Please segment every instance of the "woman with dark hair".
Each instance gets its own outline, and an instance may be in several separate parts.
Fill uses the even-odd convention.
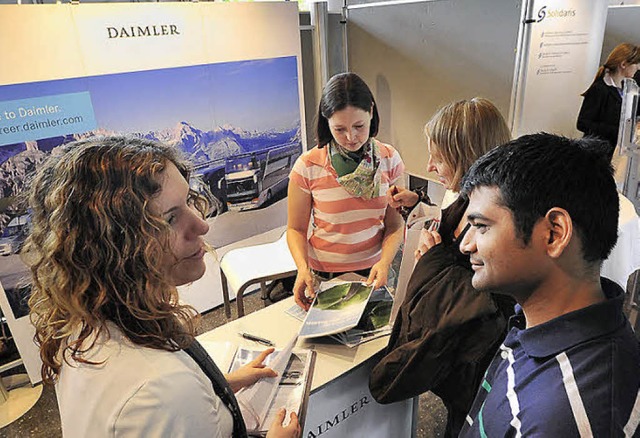
[[[638,69],[640,62],[640,47],[627,43],[622,43],[615,47],[608,56],[604,65],[600,66],[594,80],[587,90],[582,95],[584,99],[577,120],[577,129],[587,135],[592,135],[607,141],[610,146],[609,156],[611,160],[617,141],[617,137],[620,118],[622,99],[622,79],[627,78],[632,78]]]
[[[368,278],[367,282],[379,287],[386,284],[389,268],[403,237],[403,220],[395,209],[388,207],[386,192],[391,185],[402,186],[403,162],[394,148],[375,139],[378,132],[379,118],[374,97],[365,82],[354,73],[344,73],[333,76],[324,88],[317,116],[317,146],[304,154],[297,160],[291,173],[288,194],[288,217],[287,240],[298,270],[293,292],[297,304],[308,310],[314,296],[314,278],[328,279],[346,272],[356,272]],[[312,228],[309,234],[310,217]]]
[[[91,138],[67,145],[61,153],[52,155],[33,180],[29,199],[32,212],[32,231],[21,254],[32,272],[31,319],[36,329],[35,339],[40,348],[43,382],[56,385],[63,436],[70,437],[151,436],[156,437],[247,437],[247,432],[233,393],[263,377],[276,375],[261,363],[273,350],[266,350],[256,361],[225,377],[194,338],[196,310],[179,302],[176,286],[196,280],[206,272],[203,257],[207,248],[202,236],[210,229],[203,217],[207,202],[189,188],[189,169],[176,150],[151,141],[125,137]],[[292,412],[289,426],[281,427],[286,414],[282,409],[269,434],[274,437],[294,437],[300,435],[297,417]]]

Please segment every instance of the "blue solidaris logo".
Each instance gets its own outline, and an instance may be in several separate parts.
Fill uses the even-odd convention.
[[[546,10],[547,6],[542,6],[538,12],[538,18],[537,22],[541,22],[546,16]]]

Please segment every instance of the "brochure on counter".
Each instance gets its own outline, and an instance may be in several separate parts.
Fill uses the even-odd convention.
[[[389,319],[393,302],[393,298],[386,287],[379,288],[374,291],[372,286],[366,286],[363,282],[355,281],[340,281],[332,280],[320,284],[318,293],[311,307],[307,313],[295,304],[285,312],[303,322],[300,334],[300,338],[311,338],[325,336],[329,336],[347,346],[353,347],[367,341],[389,334],[391,330]]]
[[[303,427],[310,392],[315,361],[315,351],[306,349],[293,349],[298,337],[294,336],[283,349],[278,349],[268,356],[264,362],[265,366],[269,367],[278,373],[277,377],[261,379],[253,385],[239,391],[236,395],[249,435],[265,436],[268,429],[273,422],[279,409],[283,407],[287,409],[287,414],[293,411],[297,413],[301,426]],[[230,343],[210,342],[200,342],[214,360],[221,370],[232,372],[256,359],[265,348],[250,348],[243,346],[236,346],[231,360],[229,352],[231,348]],[[285,426],[290,418],[288,414],[285,418]]]

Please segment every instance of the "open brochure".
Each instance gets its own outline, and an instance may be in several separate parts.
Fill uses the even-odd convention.
[[[386,287],[382,287],[374,290],[358,323],[355,327],[346,331],[332,335],[330,336],[348,347],[354,347],[368,341],[387,335],[391,333],[390,319],[391,311],[393,304],[393,298]]]
[[[304,321],[299,336],[309,338],[329,335],[334,339],[348,346],[353,347],[367,341],[386,335],[390,333],[389,319],[393,302],[393,298],[385,286],[372,291],[372,286],[366,286],[361,282],[334,281],[322,282],[316,299],[308,312],[295,305],[285,311],[298,320]],[[342,307],[342,303],[348,300],[350,295],[354,297],[359,294],[358,302],[348,306]],[[323,305],[323,303],[337,303],[338,305]],[[329,291],[329,296],[323,296]]]
[[[373,286],[367,286],[364,282],[354,281],[349,282],[341,281],[327,281],[320,283],[316,296],[304,320],[299,336],[303,338],[310,338],[330,335],[348,330],[357,325],[365,309],[373,290]]]
[[[261,379],[253,385],[239,391],[236,395],[248,433],[252,435],[264,436],[273,422],[279,409],[283,407],[288,411],[283,424],[287,425],[290,419],[289,415],[292,410],[297,413],[301,425],[303,428],[308,398],[310,393],[315,359],[315,351],[306,349],[293,349],[298,337],[296,336],[282,349],[278,349],[267,357],[263,363],[278,373],[277,377]],[[227,350],[220,360],[229,366],[222,368],[222,363],[218,364],[216,357],[222,356],[212,350],[210,354],[221,369],[232,372],[256,359],[265,348],[254,349],[242,346],[236,346],[233,358],[229,364]],[[220,348],[215,344],[230,344],[228,343],[210,343],[200,342],[207,351]]]

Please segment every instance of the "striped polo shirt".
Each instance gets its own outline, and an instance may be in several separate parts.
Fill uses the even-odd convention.
[[[386,192],[390,185],[399,183],[404,171],[404,165],[397,151],[392,147],[375,140],[379,148],[380,156],[379,172],[381,177],[380,194],[370,200],[351,196],[337,181],[337,174],[330,162],[327,147],[311,149],[299,157],[294,166],[290,175],[290,181],[312,196],[312,214],[309,237],[308,254],[308,263],[312,269],[328,272],[346,272],[367,269],[380,260],[382,239],[384,234],[384,219],[387,205]]]
[[[489,367],[460,435],[462,437],[640,437],[638,426],[640,422],[640,356],[638,342],[622,310],[625,292],[616,284],[602,277],[602,285],[608,300],[561,316],[545,323],[528,329],[521,329],[525,319],[520,308],[509,324],[513,326]]]

